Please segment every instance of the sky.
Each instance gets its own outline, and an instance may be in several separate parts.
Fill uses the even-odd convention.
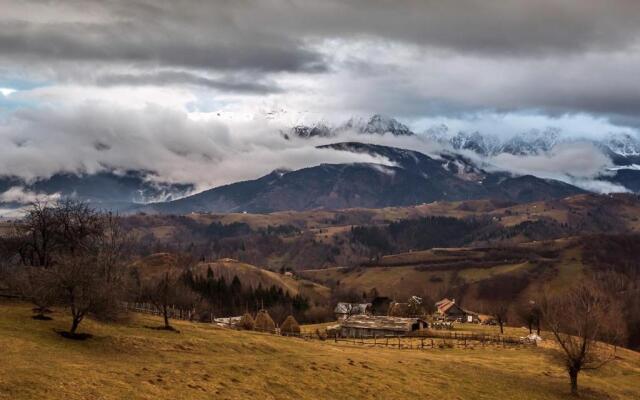
[[[369,157],[315,149],[312,142],[284,141],[280,132],[295,124],[321,121],[334,125],[353,116],[366,116],[378,113],[395,117],[419,133],[443,122],[453,130],[478,131],[506,136],[532,129],[560,128],[565,135],[601,137],[622,131],[636,135],[640,126],[640,1],[634,0],[461,0],[453,1],[419,0],[234,0],[200,1],[84,0],[80,1],[0,0],[0,173],[35,179],[61,171],[70,172],[132,169],[153,171],[157,178],[172,182],[192,182],[202,188],[260,176],[276,168],[299,168],[326,162],[373,161]],[[537,160],[500,160],[517,169]]]

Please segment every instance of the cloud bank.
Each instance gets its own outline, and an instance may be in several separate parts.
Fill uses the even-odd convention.
[[[316,150],[312,143],[284,142],[277,132],[293,124],[318,121],[339,122],[351,117],[380,113],[398,117],[418,131],[443,121],[453,129],[508,135],[529,129],[560,125],[566,135],[600,137],[616,132],[637,133],[640,126],[640,23],[640,2],[633,0],[513,0],[509,1],[361,0],[256,0],[236,1],[68,0],[63,2],[0,0],[0,174],[34,179],[58,173],[138,169],[153,171],[169,182],[194,182],[201,188],[256,177],[278,167],[297,168],[325,162],[373,161],[359,156]],[[493,161],[502,168],[578,180],[608,163],[588,149],[561,149],[544,159],[501,158]],[[419,139],[375,138],[389,144],[432,151],[434,145]],[[567,165],[581,156],[583,164]]]

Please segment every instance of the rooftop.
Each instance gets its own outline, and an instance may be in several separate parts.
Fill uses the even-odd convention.
[[[411,331],[412,325],[422,320],[418,318],[407,318],[383,316],[353,315],[345,320],[340,324],[342,327],[349,328],[377,329],[381,330],[402,331],[402,332]]]

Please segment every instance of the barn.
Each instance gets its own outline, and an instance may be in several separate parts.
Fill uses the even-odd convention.
[[[353,315],[340,322],[340,327],[339,332],[341,337],[380,337],[388,335],[399,336],[403,336],[415,331],[428,328],[429,326],[427,322],[419,318],[405,318],[385,316],[357,315]]]
[[[440,317],[448,320],[457,320],[466,321],[469,315],[476,314],[465,310],[457,304],[456,305],[455,299],[451,300],[447,298],[445,298],[435,303],[438,313]]]

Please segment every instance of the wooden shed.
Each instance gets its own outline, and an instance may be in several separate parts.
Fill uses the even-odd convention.
[[[399,336],[403,336],[415,331],[428,328],[428,322],[418,318],[405,318],[385,316],[357,315],[353,315],[340,322],[340,337],[380,337],[388,335]]]

